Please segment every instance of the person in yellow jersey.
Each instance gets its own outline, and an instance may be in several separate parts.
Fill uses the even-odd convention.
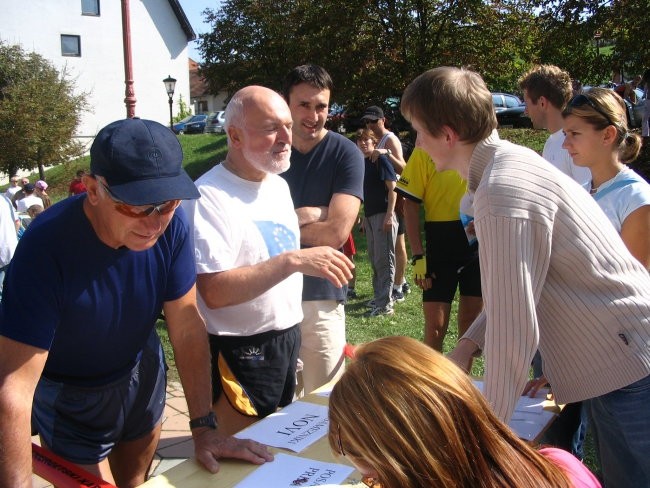
[[[468,234],[461,220],[460,208],[461,200],[467,191],[467,184],[456,171],[437,171],[435,164],[425,151],[416,146],[394,190],[404,197],[404,206],[407,235],[411,250],[414,269],[414,282],[423,290],[423,309],[425,321],[424,343],[442,352],[443,341],[448,327],[452,300],[460,286],[460,299],[458,317],[458,333],[460,338],[482,309],[480,273],[478,257],[478,244],[472,234]],[[426,247],[423,243],[419,214],[421,204],[424,208],[425,216],[424,230]]]

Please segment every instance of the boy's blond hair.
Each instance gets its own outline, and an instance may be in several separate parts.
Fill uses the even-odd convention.
[[[417,119],[432,136],[439,136],[444,125],[454,130],[463,142],[475,143],[487,138],[497,126],[497,122],[491,94],[485,83],[479,74],[464,68],[448,67],[438,67],[425,72],[408,85],[402,97],[401,110],[407,119]]]

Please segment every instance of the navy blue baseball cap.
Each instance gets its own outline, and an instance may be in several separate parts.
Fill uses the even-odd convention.
[[[136,118],[114,121],[99,131],[90,149],[91,160],[90,169],[92,174],[104,177],[114,197],[130,205],[145,205],[180,199],[198,199],[200,195],[192,180],[182,168],[183,153],[178,139],[170,129],[155,121]]]

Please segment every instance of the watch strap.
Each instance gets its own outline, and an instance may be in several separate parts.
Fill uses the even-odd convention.
[[[218,426],[215,413],[212,410],[208,415],[201,417],[196,418],[189,421],[190,429],[194,429],[198,428],[207,427],[213,429],[217,429],[217,425]]]

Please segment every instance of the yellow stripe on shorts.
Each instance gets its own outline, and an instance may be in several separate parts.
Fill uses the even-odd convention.
[[[253,404],[230,369],[222,354],[219,352],[218,362],[218,366],[221,377],[221,381],[223,392],[227,397],[230,403],[236,410],[245,415],[250,416],[259,416]]]

